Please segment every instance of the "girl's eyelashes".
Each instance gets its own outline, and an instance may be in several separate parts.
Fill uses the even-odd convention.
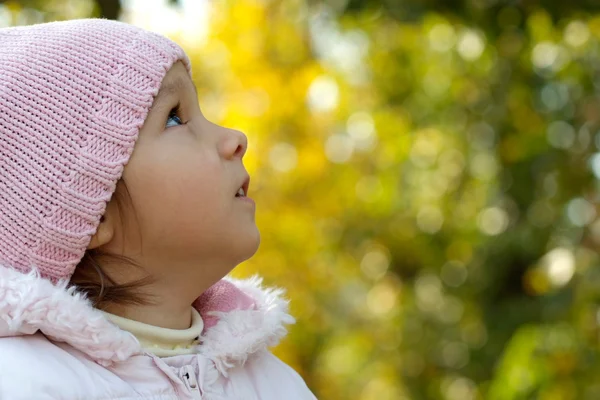
[[[170,111],[169,114],[166,125],[167,128],[170,127],[169,123],[171,120],[178,121],[180,125],[184,123],[183,122],[179,116],[180,112],[180,104],[176,104],[178,105]]]

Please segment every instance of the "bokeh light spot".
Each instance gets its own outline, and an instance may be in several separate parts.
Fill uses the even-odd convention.
[[[575,140],[575,130],[572,125],[564,121],[554,121],[548,126],[547,133],[547,138],[549,143],[554,147],[561,149],[566,149],[572,146]]]
[[[570,221],[575,225],[581,227],[587,225],[593,221],[596,216],[596,211],[593,205],[586,200],[582,198],[577,198],[570,201],[567,205],[567,215]]]
[[[444,217],[440,209],[434,206],[423,206],[419,211],[417,217],[417,224],[420,230],[427,233],[434,233],[438,232],[441,228],[444,220]]]
[[[571,21],[566,27],[564,33],[564,41],[569,45],[573,47],[580,47],[584,45],[588,40],[590,36],[590,30],[584,22],[576,20],[577,21]]]
[[[541,260],[541,267],[546,273],[551,283],[555,286],[563,286],[569,282],[574,275],[575,267],[575,257],[571,250],[564,248],[555,248],[546,254]]]
[[[481,33],[471,30],[467,30],[460,36],[458,44],[457,49],[459,53],[465,60],[472,61],[477,60],[481,55],[485,47],[485,43]]]
[[[507,212],[501,208],[497,207],[491,207],[484,210],[479,214],[478,219],[478,225],[480,230],[487,235],[493,236],[501,233],[505,231],[509,224],[509,217]]]
[[[333,134],[326,140],[325,147],[325,152],[326,156],[331,162],[338,163],[344,163],[348,161],[352,155],[354,151],[354,147],[352,139],[348,135],[344,134]]]
[[[398,290],[389,282],[382,282],[375,285],[369,292],[367,296],[367,306],[372,313],[379,316],[385,315],[391,312],[395,306],[398,294]]]
[[[282,142],[277,144],[273,145],[269,153],[269,160],[272,168],[280,172],[287,172],[292,170],[296,167],[298,158],[296,147],[291,144]]]
[[[324,112],[333,110],[337,107],[339,100],[339,88],[337,83],[332,77],[322,76],[316,78],[310,85],[307,96],[308,105],[311,110],[317,112]]]
[[[440,52],[445,52],[451,49],[454,45],[456,41],[456,34],[454,28],[450,25],[446,23],[441,23],[433,26],[429,32],[428,37],[430,47],[434,50]]]
[[[362,272],[369,278],[373,280],[378,280],[382,278],[386,273],[389,266],[390,260],[389,254],[382,249],[376,248],[368,251],[363,257],[360,264]]]
[[[442,267],[440,275],[445,284],[452,287],[458,287],[463,284],[466,280],[468,276],[468,272],[466,268],[463,263],[459,261],[452,260],[445,263]]]

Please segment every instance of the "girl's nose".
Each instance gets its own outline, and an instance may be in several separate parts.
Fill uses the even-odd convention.
[[[227,129],[227,138],[225,146],[225,156],[228,158],[238,158],[242,159],[246,152],[248,143],[247,136],[243,133],[237,130],[233,129]]]

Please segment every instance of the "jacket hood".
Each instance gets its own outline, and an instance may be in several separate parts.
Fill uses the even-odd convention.
[[[68,287],[68,281],[61,281],[55,285],[43,278],[34,270],[26,274],[0,266],[0,337],[30,335],[40,331],[53,341],[64,342],[81,351],[98,363],[105,366],[124,361],[134,355],[144,353],[138,340],[130,333],[114,325],[98,310],[93,307],[91,301],[73,287]],[[285,324],[294,324],[295,320],[288,312],[289,301],[283,297],[285,291],[280,288],[262,288],[262,278],[256,275],[244,280],[225,277],[203,293],[193,304],[203,318],[205,325],[197,351],[213,361],[220,372],[227,375],[227,369],[244,363],[249,355],[268,347],[275,346],[288,333]]]

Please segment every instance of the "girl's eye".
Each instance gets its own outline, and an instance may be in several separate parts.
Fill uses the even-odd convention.
[[[170,111],[167,121],[166,127],[170,127],[169,122],[172,120],[177,122],[180,124],[182,124],[183,123],[181,119],[178,115],[179,115],[180,108],[179,103],[177,106]],[[176,123],[175,127],[177,125]]]

